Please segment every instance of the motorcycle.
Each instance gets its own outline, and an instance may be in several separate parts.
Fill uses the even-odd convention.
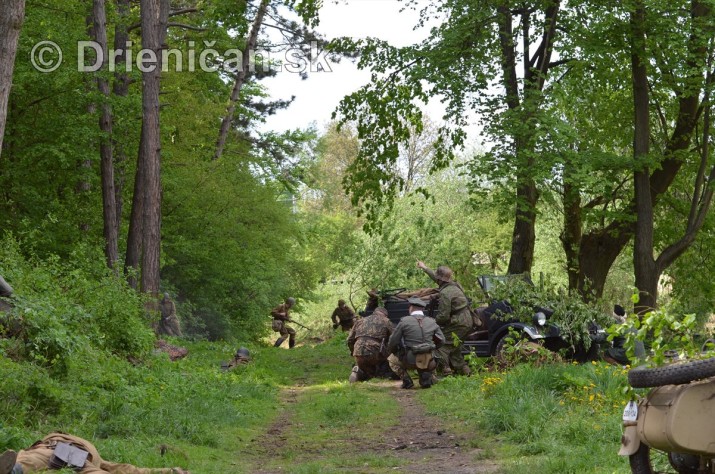
[[[618,455],[628,456],[632,474],[672,473],[683,474],[715,474],[715,357],[706,359],[679,361],[657,368],[637,367],[628,372],[629,384],[635,388],[652,388],[642,400],[628,402],[623,414],[624,431]]]

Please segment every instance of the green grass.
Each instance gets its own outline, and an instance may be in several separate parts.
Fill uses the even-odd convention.
[[[347,384],[352,361],[345,346],[345,334],[339,333],[325,343],[312,345],[303,340],[300,346],[290,350],[257,345],[200,342],[187,344],[189,357],[173,363],[163,354],[153,355],[135,365],[125,360],[90,351],[73,353],[68,359],[66,375],[50,377],[45,369],[0,357],[0,404],[0,449],[25,447],[49,431],[64,430],[93,440],[106,459],[149,467],[186,466],[195,474],[254,472],[258,468],[294,473],[329,473],[336,472],[385,473],[405,462],[390,453],[369,450],[376,443],[382,443],[386,434],[398,428],[399,407],[383,383]],[[625,371],[602,364],[554,364],[537,367],[522,365],[503,373],[481,371],[471,378],[448,378],[428,390],[414,391],[428,413],[444,420],[453,432],[467,436],[470,447],[482,448],[482,457],[498,460],[504,473],[531,471],[542,473],[628,473],[627,460],[616,455],[621,433],[620,419],[624,402]],[[254,361],[231,371],[220,370],[221,363],[229,360],[238,345],[248,346]],[[169,447],[164,457],[159,454],[160,445]],[[278,430],[278,436],[266,436],[268,430]],[[267,439],[280,444],[266,446]]]
[[[522,364],[506,373],[481,373],[479,377],[447,379],[429,391],[420,394],[430,413],[447,419],[455,429],[472,434],[473,444],[495,453],[505,473],[532,471],[542,473],[629,473],[627,458],[617,456],[622,429],[620,419],[626,400],[621,388],[626,384],[624,370],[601,364],[584,365],[556,364],[537,367]]]

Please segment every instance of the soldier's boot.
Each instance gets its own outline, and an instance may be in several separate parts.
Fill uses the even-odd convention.
[[[412,380],[409,376],[404,376],[406,377],[402,378],[402,384],[401,388],[405,389],[409,389],[413,387],[415,385],[414,384]]]
[[[432,385],[432,373],[430,372],[423,372],[419,373],[419,383],[422,388],[430,388]]]
[[[284,341],[286,339],[282,338],[280,338],[274,343],[274,347],[280,347],[280,346]]]
[[[22,474],[22,467],[18,464],[16,466],[17,453],[12,450],[7,450],[0,455],[0,474]]]
[[[295,340],[294,338],[290,338],[289,341],[289,348],[293,348],[295,345]]]
[[[360,369],[356,366],[354,366],[349,377],[349,383],[353,383],[357,382],[361,380],[361,373]]]
[[[468,377],[471,376],[471,370],[468,364],[464,363],[466,364],[462,367],[461,371],[463,375]]]

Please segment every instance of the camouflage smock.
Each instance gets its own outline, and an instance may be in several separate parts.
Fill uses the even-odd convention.
[[[383,348],[383,356],[388,354],[386,349],[388,340],[393,330],[392,322],[381,313],[373,313],[372,315],[357,320],[349,334],[347,342],[353,356],[369,356],[379,353],[382,345]]]

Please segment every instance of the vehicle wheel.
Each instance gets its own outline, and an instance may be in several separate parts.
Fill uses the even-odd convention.
[[[667,473],[688,474],[698,474],[698,468],[699,460],[697,456],[681,455],[674,453],[667,454],[661,451],[653,450],[642,442],[639,448],[633,455],[629,456],[629,460],[632,474],[663,474]]]
[[[632,474],[653,474],[654,472],[651,465],[650,458],[650,448],[641,442],[639,449],[633,454],[629,456],[629,461]]]
[[[493,356],[499,359],[502,360],[505,358],[504,350],[507,345],[507,339],[509,335],[508,333],[502,336],[498,341],[495,347],[494,353]]]
[[[687,383],[693,381],[715,376],[715,358],[709,358],[709,359],[678,362],[661,367],[652,368],[640,367],[635,368],[629,371],[628,378],[630,385],[635,388],[656,387],[666,385],[674,385]]]

